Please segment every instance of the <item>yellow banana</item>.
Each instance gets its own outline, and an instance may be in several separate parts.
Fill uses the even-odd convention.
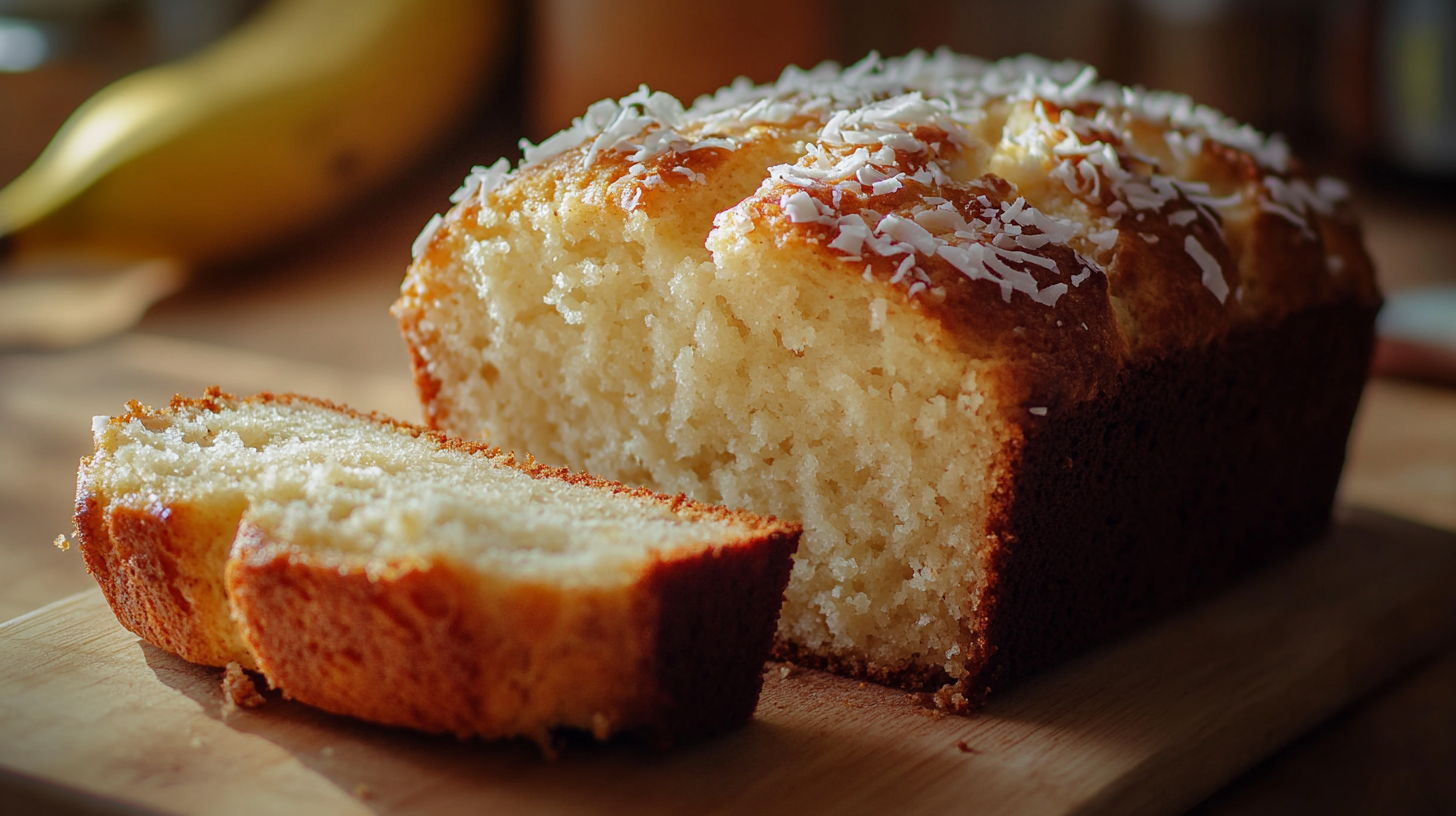
[[[504,4],[497,0],[272,0],[232,33],[196,55],[127,76],[97,93],[74,113],[35,163],[0,192],[0,235],[10,235],[20,251],[56,247],[144,257],[169,256],[199,263],[259,247],[298,229],[406,165],[466,109],[498,54]]]

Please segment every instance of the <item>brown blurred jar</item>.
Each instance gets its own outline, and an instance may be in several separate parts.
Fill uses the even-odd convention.
[[[1378,167],[1392,169],[1415,179],[1456,181],[1456,4],[1448,0],[1345,0],[1334,15],[1328,55],[1329,95],[1326,106],[1342,147],[1358,158],[1374,161]]]
[[[671,93],[688,104],[698,95],[712,91],[743,74],[758,83],[775,79],[787,64],[809,67],[833,55],[835,30],[831,0],[735,0],[731,2],[674,2],[667,0],[542,0],[532,4],[533,47],[530,59],[531,80],[526,108],[531,137],[539,139],[564,127],[596,100],[626,95],[642,84]]]

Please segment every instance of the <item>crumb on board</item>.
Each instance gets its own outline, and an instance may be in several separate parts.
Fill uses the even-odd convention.
[[[229,662],[225,668],[222,679],[222,687],[224,696],[223,711],[224,718],[229,716],[239,708],[249,709],[256,708],[264,704],[266,700],[258,691],[251,678],[238,662]]]
[[[52,543],[58,550],[66,551],[70,549],[71,544],[64,534],[58,534]]]
[[[980,750],[971,746],[963,739],[956,742],[956,748],[963,753],[980,753]]]
[[[948,714],[943,708],[937,706],[935,696],[925,692],[914,692],[906,695],[906,699],[912,704],[916,713],[933,720],[940,720]]]

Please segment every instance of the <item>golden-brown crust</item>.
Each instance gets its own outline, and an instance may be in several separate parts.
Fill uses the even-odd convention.
[[[1239,306],[1237,295],[1231,295],[1222,303],[1203,285],[1201,269],[1185,249],[1186,238],[1193,237],[1217,260],[1230,292],[1236,292],[1242,283],[1229,246],[1206,219],[1200,219],[1183,228],[1170,223],[1166,211],[1122,215],[1119,220],[1119,235],[1107,276],[1109,296],[1116,305],[1131,358],[1159,357],[1184,348],[1204,346],[1229,331]]]
[[[156,422],[168,415],[230,409],[246,403],[304,404],[360,418],[448,449],[481,456],[539,479],[554,479],[658,503],[686,519],[731,520],[747,527],[739,539],[649,558],[636,578],[622,587],[575,588],[494,578],[441,558],[371,565],[313,561],[241,520],[247,505],[242,492],[219,508],[153,501],[140,507],[96,493],[84,461],[78,481],[76,524],[82,555],[121,623],[147,641],[194,662],[223,666],[233,662],[262,671],[271,685],[309,704],[383,723],[464,735],[527,736],[549,748],[552,728],[588,729],[602,739],[621,731],[645,731],[664,744],[730,728],[751,716],[800,527],[540,464],[481,444],[307,396],[265,393],[242,399],[212,387],[196,400],[178,396],[162,411],[133,402],[115,422]]]
[[[350,568],[296,556],[246,527],[239,533],[237,554],[228,567],[227,583],[249,642],[268,681],[296,699],[332,712],[435,732],[492,737],[524,735],[546,743],[553,726],[598,729],[603,737],[623,726],[641,723],[652,700],[639,697],[649,687],[651,635],[657,611],[648,597],[631,587],[568,590],[541,584],[495,581],[443,560],[400,566],[385,577],[373,576],[360,565]]]
[[[566,588],[527,582],[492,580],[442,560],[401,565],[382,578],[354,568],[300,558],[245,527],[228,570],[228,587],[264,676],[297,700],[337,713],[430,731],[490,737],[526,736],[548,746],[553,728],[590,730],[599,740],[624,731],[644,731],[662,744],[718,732],[747,720],[753,710],[797,536],[784,532],[657,561],[625,588]]]
[[[86,569],[97,581],[118,619],[127,629],[155,645],[195,663],[220,667],[232,661],[253,669],[255,662],[237,633],[223,588],[217,578],[227,557],[243,504],[205,511],[190,504],[150,502],[141,507],[117,504],[86,489],[78,495],[75,524]]]
[[[441,394],[441,382],[429,371],[429,363],[423,352],[439,341],[433,330],[428,327],[424,319],[423,304],[430,302],[433,298],[428,282],[422,279],[414,279],[403,286],[399,300],[391,308],[391,312],[399,322],[401,332],[407,340],[406,345],[410,358],[411,370],[425,421],[431,427],[442,427],[447,421],[446,415],[448,411]],[[431,252],[436,251],[432,245]]]

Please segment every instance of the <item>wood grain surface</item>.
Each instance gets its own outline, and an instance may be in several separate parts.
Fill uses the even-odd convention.
[[[901,692],[771,663],[758,713],[746,729],[674,753],[658,753],[640,745],[571,743],[557,762],[544,761],[533,744],[469,742],[371,726],[275,698],[261,709],[223,714],[218,670],[185,664],[119,628],[97,590],[77,595],[0,626],[0,718],[9,737],[0,747],[0,766],[141,807],[200,814],[310,813],[785,813],[1174,813],[1191,806],[1266,755],[1413,662],[1438,652],[1456,633],[1456,535],[1376,514],[1345,511],[1329,536],[1210,602],[1018,686],[972,717],[934,716]]]

